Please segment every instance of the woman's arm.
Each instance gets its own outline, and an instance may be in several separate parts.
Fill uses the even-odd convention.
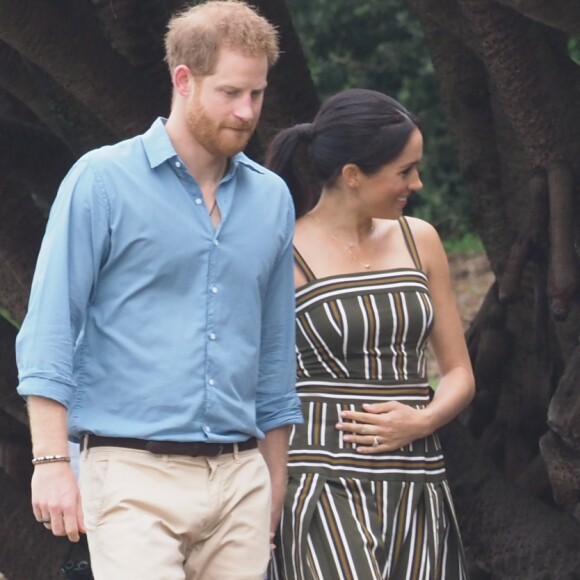
[[[412,220],[420,254],[428,277],[428,282],[435,315],[435,322],[430,338],[430,342],[438,365],[441,378],[432,401],[425,411],[428,416],[432,431],[449,422],[467,406],[474,396],[475,386],[473,372],[466,344],[461,320],[452,286],[449,265],[442,243],[436,231],[431,225],[419,220]]]

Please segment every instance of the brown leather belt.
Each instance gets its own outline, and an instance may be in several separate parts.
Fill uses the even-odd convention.
[[[253,449],[257,447],[257,440],[253,437],[245,441],[234,443],[222,443],[161,441],[146,440],[134,438],[118,437],[106,437],[90,434],[82,439],[81,450],[97,447],[118,447],[148,451],[154,454],[169,455],[182,455],[195,457],[199,456],[212,457],[216,457],[223,454],[229,454],[234,453],[236,446],[238,451],[243,451]]]

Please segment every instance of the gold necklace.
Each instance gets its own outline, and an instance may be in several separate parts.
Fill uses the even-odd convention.
[[[346,244],[336,237],[316,216],[309,212],[306,214],[311,217],[315,222],[319,224],[322,229],[339,245],[343,247],[347,251],[351,258],[363,268],[369,270],[372,265],[369,263],[364,263],[359,260],[351,249],[354,244]],[[370,233],[374,232],[374,224],[371,224]]]

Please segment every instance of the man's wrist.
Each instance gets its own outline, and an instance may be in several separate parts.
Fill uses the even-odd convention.
[[[71,463],[71,458],[67,455],[54,454],[52,455],[46,455],[36,456],[30,461],[34,466],[51,463]]]

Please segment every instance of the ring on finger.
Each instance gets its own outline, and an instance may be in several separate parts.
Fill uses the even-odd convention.
[[[373,435],[373,439],[372,446],[375,447],[379,445],[379,441],[377,436],[375,435]]]
[[[39,520],[39,523],[45,524],[49,524],[51,523],[51,519],[50,518],[47,518]]]

